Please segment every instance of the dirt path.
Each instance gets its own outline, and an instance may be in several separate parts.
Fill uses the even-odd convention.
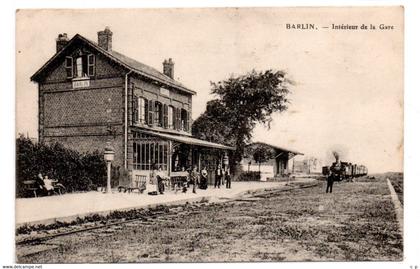
[[[314,261],[333,260],[337,261],[386,260],[402,260],[402,239],[398,229],[398,224],[386,181],[382,180],[369,182],[339,183],[334,186],[334,193],[325,195],[325,186],[322,181],[315,187],[268,194],[252,193],[240,200],[217,204],[205,203],[179,207],[176,212],[157,216],[146,221],[133,222],[86,233],[57,238],[35,247],[49,249],[33,255],[25,255],[25,248],[17,248],[18,262],[39,263],[135,262],[261,261]]]

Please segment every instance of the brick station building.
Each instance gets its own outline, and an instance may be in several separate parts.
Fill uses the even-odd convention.
[[[56,52],[30,79],[38,83],[39,101],[39,141],[44,144],[58,142],[69,148],[82,152],[102,151],[109,141],[116,151],[113,167],[127,169],[130,181],[139,176],[148,177],[153,166],[157,165],[169,176],[176,175],[180,171],[196,165],[200,168],[205,165],[212,175],[212,170],[223,158],[227,151],[234,148],[193,138],[191,134],[191,124],[192,96],[197,93],[174,80],[174,63],[171,58],[163,60],[163,73],[153,68],[117,52],[112,49],[112,32],[108,28],[98,32],[98,42],[96,43],[78,34],[69,40],[66,34],[60,34],[56,40]],[[133,182],[119,182],[119,184],[130,184]]]

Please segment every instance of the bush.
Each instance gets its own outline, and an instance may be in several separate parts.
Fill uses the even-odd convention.
[[[102,154],[98,151],[91,153],[80,153],[76,151],[68,149],[58,143],[48,145],[40,143],[34,143],[29,139],[22,136],[16,140],[16,196],[21,197],[25,195],[22,182],[25,180],[34,179],[40,172],[43,176],[47,175],[50,178],[56,179],[65,186],[68,192],[81,191],[87,191],[92,189],[96,186],[101,186],[105,184],[106,180],[106,165]]]
[[[250,172],[245,172],[240,175],[238,179],[238,181],[260,181],[261,179],[261,177],[260,172],[256,171],[248,171]]]

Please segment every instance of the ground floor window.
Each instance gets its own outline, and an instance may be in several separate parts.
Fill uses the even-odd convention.
[[[164,141],[141,141],[133,143],[133,168],[136,170],[152,170],[155,164],[158,170],[160,168],[163,170],[168,170],[168,142]]]

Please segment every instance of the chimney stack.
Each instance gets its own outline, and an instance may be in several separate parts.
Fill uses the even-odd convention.
[[[163,63],[163,73],[167,76],[173,79],[174,77],[174,61],[173,63],[172,58],[170,58],[167,60],[165,59]]]
[[[110,51],[112,50],[112,33],[108,26],[107,26],[104,31],[99,31],[98,34],[98,46],[105,50]]]
[[[68,33],[62,33],[64,34],[59,34],[57,39],[56,40],[56,52],[58,52],[62,50],[67,44],[69,40],[67,34]]]

